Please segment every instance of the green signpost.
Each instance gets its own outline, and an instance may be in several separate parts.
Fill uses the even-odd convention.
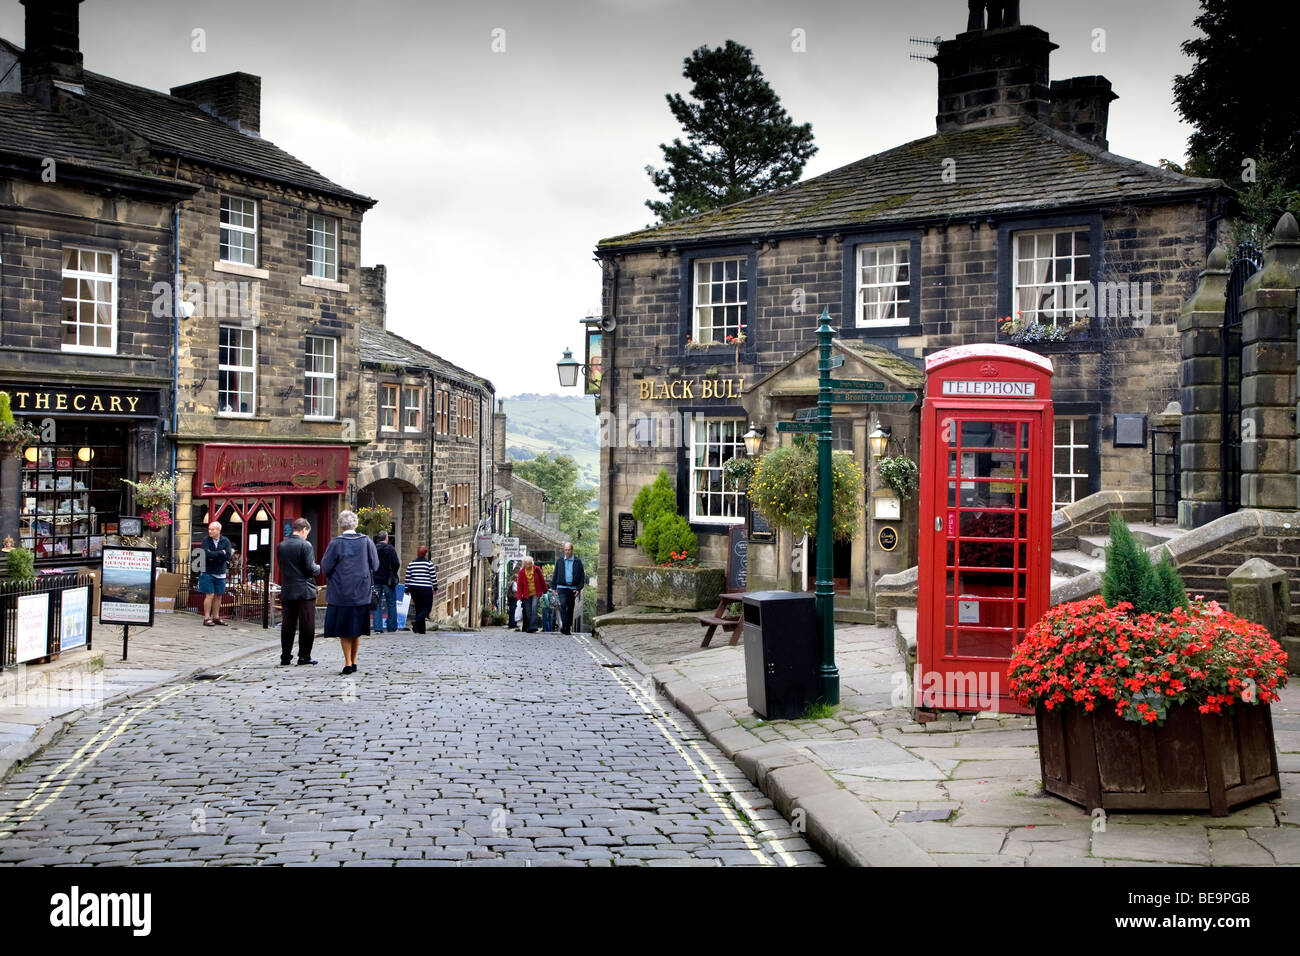
[[[817,333],[819,346],[818,451],[819,491],[817,533],[817,562],[815,590],[816,610],[822,645],[822,658],[819,670],[819,681],[822,701],[828,705],[839,704],[839,674],[835,663],[834,642],[834,600],[832,522],[833,479],[832,474],[832,380],[829,372],[838,365],[832,363],[831,346],[834,331],[831,327],[828,309],[823,308]]]
[[[887,392],[873,391],[871,392],[833,392],[830,399],[833,404],[858,403],[913,403],[918,399],[915,392]]]

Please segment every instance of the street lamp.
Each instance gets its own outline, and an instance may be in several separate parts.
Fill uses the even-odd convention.
[[[560,361],[556,363],[561,387],[574,387],[577,383],[579,373],[585,370],[585,367],[573,359],[571,349],[566,348]]]
[[[748,456],[753,457],[758,455],[762,445],[766,432],[766,427],[757,427],[751,423],[749,430],[742,436]]]
[[[890,426],[885,426],[877,425],[876,429],[868,436],[868,441],[873,459],[878,459],[884,455],[888,445],[892,430]]]

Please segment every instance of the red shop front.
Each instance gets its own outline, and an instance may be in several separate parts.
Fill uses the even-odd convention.
[[[921,428],[920,525],[918,576],[918,659],[914,685],[917,707],[944,710],[985,710],[1025,712],[1009,695],[1005,672],[1015,648],[1048,607],[1050,595],[1053,423],[1050,383],[1053,370],[1049,360],[1031,351],[992,344],[951,348],[929,356]]]
[[[293,520],[303,516],[312,524],[309,536],[319,560],[332,535],[347,487],[350,448],[345,445],[274,445],[208,444],[199,446],[193,485],[193,505],[190,536],[192,569],[201,570],[201,557],[196,556],[211,520],[222,522],[222,532],[233,544],[236,556],[228,573],[227,587],[250,586],[266,577],[268,566],[273,580],[281,579],[275,561],[276,546],[289,534]]]

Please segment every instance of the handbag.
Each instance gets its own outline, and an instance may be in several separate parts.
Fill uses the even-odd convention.
[[[372,596],[370,604],[371,611],[378,609],[380,602],[380,596],[377,588],[372,586]]]

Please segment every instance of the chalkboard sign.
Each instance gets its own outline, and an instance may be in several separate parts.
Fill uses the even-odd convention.
[[[727,587],[729,591],[742,591],[747,590],[747,574],[748,540],[743,527],[733,526],[729,529],[728,542]]]
[[[773,531],[765,516],[755,509],[749,508],[750,528],[749,536],[752,541],[770,541],[773,537]]]
[[[623,547],[635,547],[636,531],[637,523],[633,515],[629,513],[620,513],[618,517],[618,546]]]

